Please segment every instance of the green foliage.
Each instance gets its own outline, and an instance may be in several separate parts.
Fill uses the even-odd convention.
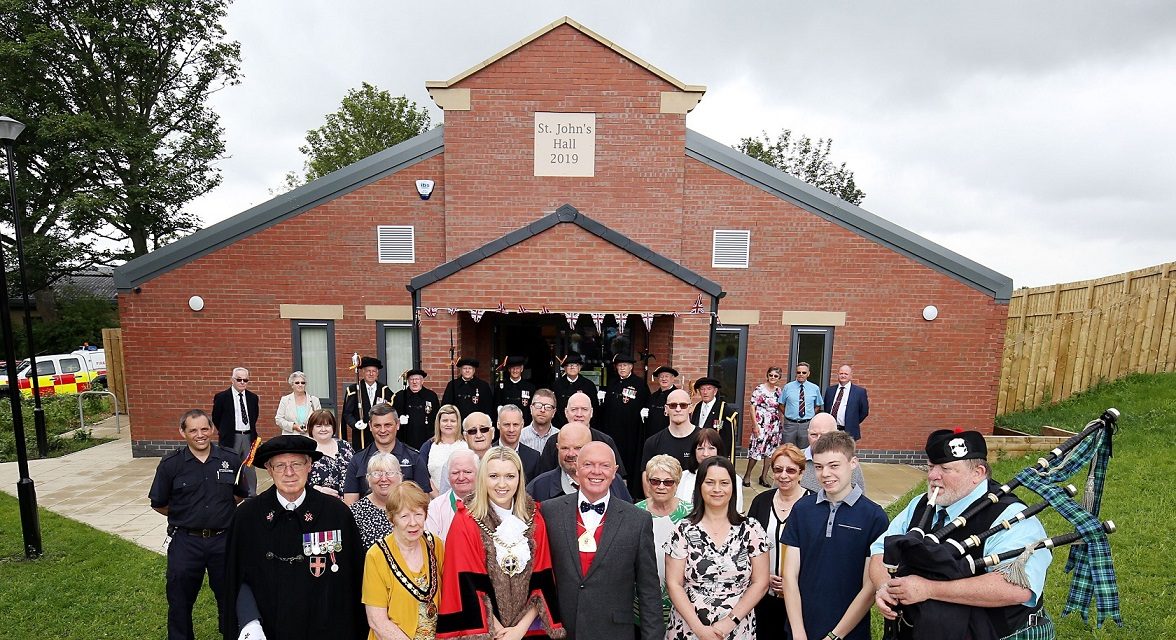
[[[17,499],[0,493],[0,618],[4,621],[2,635],[6,638],[117,639],[162,637],[167,609],[165,590],[166,558],[123,539],[41,509],[39,513],[45,555],[36,560],[25,560]],[[199,638],[217,638],[216,604],[206,584],[196,602],[194,613],[195,635]]]
[[[110,301],[73,287],[60,287],[55,287],[56,317],[52,322],[39,319],[33,320],[34,343],[38,353],[47,354],[68,353],[78,348],[84,342],[97,345],[102,344],[102,328],[119,327],[119,317],[116,309]],[[17,352],[20,357],[26,357],[28,352],[24,332],[17,333]]]
[[[824,191],[856,205],[863,201],[866,194],[856,187],[853,172],[843,163],[836,165],[830,160],[832,139],[819,139],[815,142],[805,135],[794,135],[790,129],[784,129],[774,141],[765,130],[760,138],[742,138],[734,148],[754,158],[792,175]]]
[[[40,289],[65,270],[81,265],[139,256],[199,227],[199,220],[182,206],[220,184],[220,175],[214,163],[224,151],[218,115],[206,104],[212,92],[239,82],[239,44],[226,41],[222,21],[229,0],[0,0],[0,111],[29,125],[17,143],[19,197],[26,205],[24,233],[30,244],[37,243],[38,265],[30,267],[30,290]],[[114,250],[98,248],[101,238],[117,243]]]
[[[1176,549],[1168,542],[1170,534],[1165,522],[1176,509],[1176,496],[1171,490],[1176,472],[1176,374],[1137,374],[1094,388],[1049,407],[999,417],[999,424],[1038,434],[1043,424],[1076,431],[1111,406],[1122,412],[1110,459],[1100,520],[1114,520],[1120,529],[1109,538],[1118,581],[1124,625],[1121,629],[1112,623],[1098,630],[1075,614],[1060,616],[1070,585],[1070,576],[1063,571],[1068,553],[1066,549],[1056,550],[1047,576],[1045,600],[1047,610],[1056,623],[1058,638],[1169,638],[1176,627],[1176,609],[1170,604],[1176,592],[1170,570],[1176,563]],[[1037,461],[1037,455],[1000,460],[993,464],[993,477],[1003,483]],[[1074,530],[1050,509],[1041,518],[1051,536]],[[892,517],[924,488],[920,487],[887,509]],[[1029,504],[1040,502],[1040,498],[1022,489],[1016,493]],[[1069,481],[1081,490],[1086,479],[1084,470]]]
[[[365,82],[359,88],[349,90],[337,111],[327,115],[325,125],[307,132],[305,144],[298,149],[306,156],[304,182],[311,181],[423,133],[430,128],[430,116],[425,108],[418,108],[416,103],[403,96],[394,97],[387,91]],[[291,172],[280,189],[285,190],[299,186],[300,180]]]
[[[63,456],[107,441],[76,433],[69,437],[61,435],[81,427],[78,409],[78,395],[62,395],[42,397],[42,407],[45,417],[49,457]],[[14,436],[11,404],[6,396],[0,399],[0,462],[9,462],[16,459],[16,442]],[[114,414],[108,397],[91,395],[83,397],[83,408],[87,426]],[[22,401],[22,415],[27,449],[30,459],[38,457],[35,434],[34,402],[30,397]]]

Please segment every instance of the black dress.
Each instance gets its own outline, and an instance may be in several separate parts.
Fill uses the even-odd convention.
[[[361,594],[365,549],[351,512],[343,501],[309,488],[301,505],[293,511],[285,510],[277,500],[276,488],[272,488],[238,506],[227,536],[227,581],[229,602],[238,605],[229,612],[229,627],[234,633],[245,623],[260,617],[266,637],[285,640],[325,638],[364,639],[368,632]],[[243,590],[252,596],[238,599]]]

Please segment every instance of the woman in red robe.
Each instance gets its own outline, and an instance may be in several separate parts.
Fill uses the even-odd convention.
[[[545,525],[536,504],[526,493],[521,460],[516,452],[504,447],[494,447],[485,454],[479,468],[475,491],[467,505],[460,502],[446,540],[447,560],[443,567],[441,605],[437,625],[437,638],[473,638],[479,640],[518,640],[525,636],[564,639],[565,633],[559,611]]]

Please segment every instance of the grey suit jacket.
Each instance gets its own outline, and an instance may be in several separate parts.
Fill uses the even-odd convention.
[[[542,502],[540,506],[545,520],[562,616],[570,640],[627,640],[633,637],[634,617],[633,604],[636,597],[640,617],[640,640],[663,640],[666,634],[662,614],[662,595],[658,577],[651,517],[649,513],[612,496],[609,501],[597,552],[587,574],[582,574],[577,538],[578,493]]]

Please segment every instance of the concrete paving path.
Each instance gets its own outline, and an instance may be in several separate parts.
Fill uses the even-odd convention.
[[[124,415],[121,419],[121,433],[116,430],[113,418],[93,425],[92,433],[95,437],[116,439],[110,442],[62,457],[29,461],[30,476],[33,480],[39,507],[120,536],[153,551],[160,552],[166,529],[166,518],[151,509],[147,496],[159,458],[133,458],[131,454],[129,422]],[[926,477],[924,472],[907,465],[863,464],[868,496],[885,507],[901,496]],[[19,475],[16,462],[0,464],[0,489],[15,496]],[[744,490],[746,505],[757,492],[766,490],[756,484]],[[269,480],[262,471],[258,476],[260,489],[268,488]],[[738,468],[745,469],[746,460],[739,460]],[[46,547],[52,545],[52,540],[45,540]]]

